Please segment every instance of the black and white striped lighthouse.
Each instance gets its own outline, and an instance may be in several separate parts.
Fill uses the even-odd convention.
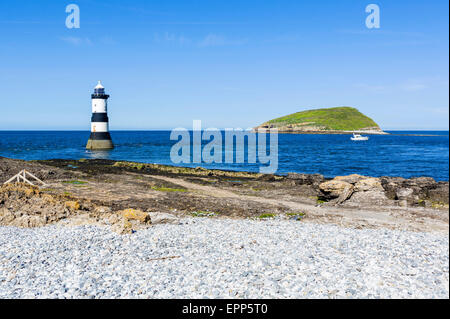
[[[91,134],[86,146],[87,149],[94,150],[101,150],[112,149],[114,148],[109,131],[109,123],[107,112],[107,100],[109,97],[109,95],[105,94],[105,90],[100,81],[98,83],[94,90],[94,93],[91,95],[92,103]]]

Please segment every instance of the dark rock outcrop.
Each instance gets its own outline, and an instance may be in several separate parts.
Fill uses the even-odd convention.
[[[51,180],[65,178],[69,178],[74,175],[65,170],[58,168],[54,168],[39,164],[35,162],[4,158],[5,157],[0,157],[0,185],[24,169],[29,171],[38,178],[42,180]]]
[[[397,177],[388,177],[374,178],[353,174],[346,176],[338,176],[331,180],[320,184],[319,188],[323,199],[330,201],[335,204],[340,204],[345,202],[349,204],[389,205],[396,204],[404,207],[411,206],[425,206],[438,208],[448,206],[449,200],[449,182],[436,182],[433,178],[427,177],[421,177],[408,179]]]
[[[438,182],[435,188],[429,189],[428,192],[428,198],[433,201],[442,203],[449,204],[449,183],[447,182]]]
[[[404,207],[411,206],[424,206],[437,208],[448,207],[449,199],[449,182],[436,182],[433,178],[427,177],[422,177],[407,179],[399,177],[388,177],[374,178],[353,174],[346,176],[337,176],[332,180],[320,184],[319,187],[323,198],[336,204],[347,203],[359,204],[382,205],[397,204]]]
[[[300,185],[309,185],[318,186],[325,181],[325,179],[323,175],[319,174],[306,174],[292,173],[288,173],[286,177],[288,179],[294,181],[295,184]]]
[[[427,177],[422,177],[407,179],[396,177],[381,177],[380,180],[387,197],[391,199],[400,201],[401,205],[419,205],[428,201],[430,205],[437,204],[449,204],[449,182],[436,182],[433,178]]]

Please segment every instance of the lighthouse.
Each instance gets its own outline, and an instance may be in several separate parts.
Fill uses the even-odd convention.
[[[87,143],[86,148],[92,150],[105,150],[114,148],[109,131],[109,122],[107,114],[107,100],[109,97],[109,95],[105,94],[105,89],[99,80],[97,85],[94,89],[94,93],[91,95],[92,103],[91,133],[89,139]]]

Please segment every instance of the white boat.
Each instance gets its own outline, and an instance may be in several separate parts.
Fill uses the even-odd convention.
[[[350,139],[353,141],[367,141],[369,138],[370,137],[364,136],[359,135],[361,134],[357,134],[353,133],[353,135]]]

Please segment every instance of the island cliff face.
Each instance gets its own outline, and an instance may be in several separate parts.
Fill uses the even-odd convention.
[[[362,132],[368,134],[384,134],[380,127],[372,119],[361,113],[356,108],[350,107],[335,107],[333,108],[326,108],[304,111],[295,113],[268,121],[254,128],[255,130],[262,129],[276,128],[281,133],[341,133]]]

